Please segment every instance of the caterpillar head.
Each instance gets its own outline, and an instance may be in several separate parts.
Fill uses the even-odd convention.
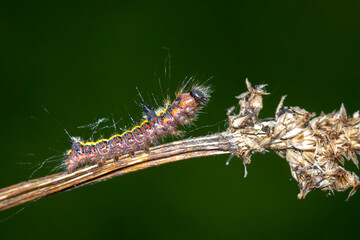
[[[198,103],[203,104],[207,104],[209,99],[203,92],[198,89],[192,89],[190,92],[190,96],[194,98]]]

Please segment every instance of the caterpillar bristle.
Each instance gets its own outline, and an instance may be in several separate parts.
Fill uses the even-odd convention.
[[[144,103],[140,104],[144,112],[145,120],[140,124],[121,134],[116,134],[107,139],[102,139],[92,142],[84,142],[79,138],[73,138],[71,150],[68,151],[65,163],[68,172],[72,172],[81,166],[88,163],[95,163],[101,166],[106,160],[118,157],[127,154],[133,155],[135,151],[142,150],[148,151],[148,147],[168,135],[177,135],[182,132],[176,129],[178,126],[187,124],[196,119],[196,114],[202,107],[208,103],[211,91],[210,87],[199,84],[194,85],[189,89],[187,88],[188,82],[182,86],[181,91],[176,94],[176,98],[173,102],[167,101],[165,107],[154,111],[148,104]]]

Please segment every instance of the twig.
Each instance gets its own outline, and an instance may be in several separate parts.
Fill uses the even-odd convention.
[[[229,144],[221,133],[209,136],[196,138],[179,141],[157,146],[150,149],[150,155],[141,151],[137,152],[134,157],[124,156],[117,161],[111,160],[107,161],[105,165],[101,167],[94,165],[88,166],[70,174],[63,172],[17,184],[0,190],[0,211],[10,208],[29,201],[81,186],[84,185],[101,181],[117,176],[143,169],[171,162],[205,156],[216,155],[229,153]]]
[[[243,164],[250,164],[253,152],[265,152],[272,150],[289,163],[292,176],[299,184],[300,193],[297,198],[304,198],[312,189],[320,189],[324,191],[344,191],[353,186],[349,196],[353,195],[360,184],[358,176],[354,173],[347,171],[344,167],[345,159],[350,160],[358,167],[357,154],[360,150],[360,112],[355,112],[352,117],[348,117],[344,105],[341,105],[340,111],[325,115],[324,113],[317,117],[312,113],[298,107],[283,107],[285,97],[282,98],[276,110],[274,118],[263,120],[258,117],[260,111],[263,107],[262,96],[268,94],[263,88],[267,85],[261,85],[255,88],[246,80],[248,91],[238,96],[240,108],[239,114],[232,114],[234,107],[228,110],[229,127],[225,132],[212,135],[179,141],[157,146],[150,149],[150,154],[140,151],[133,157],[123,156],[118,161],[108,160],[102,168],[95,165],[86,167],[69,174],[64,172],[18,184],[0,190],[0,211],[39,198],[87,184],[97,182],[127,173],[166,163],[192,158],[230,153],[243,159]]]

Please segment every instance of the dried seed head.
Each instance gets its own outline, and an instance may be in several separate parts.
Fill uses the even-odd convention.
[[[352,118],[347,116],[345,107],[342,103],[339,111],[328,114],[323,113],[317,117],[312,113],[298,107],[283,107],[285,96],[281,100],[276,110],[275,119],[263,120],[258,118],[259,113],[263,106],[262,95],[268,95],[263,89],[266,85],[261,85],[254,89],[248,80],[246,80],[248,91],[238,96],[240,107],[240,114],[233,116],[229,116],[229,125],[228,135],[232,144],[232,152],[243,159],[244,164],[249,164],[252,152],[264,152],[271,149],[288,161],[293,178],[299,182],[300,193],[297,198],[304,198],[312,189],[320,189],[326,191],[344,191],[353,186],[349,196],[353,195],[360,185],[358,176],[346,170],[343,166],[345,162],[344,158],[351,161],[358,167],[358,160],[356,155],[360,150],[360,119],[359,112],[354,113]]]

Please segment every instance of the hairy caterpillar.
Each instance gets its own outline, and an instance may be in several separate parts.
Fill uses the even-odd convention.
[[[175,100],[163,110],[157,113],[146,103],[140,104],[147,118],[139,125],[132,128],[132,129],[121,134],[116,134],[107,139],[103,139],[93,142],[84,142],[80,140],[73,140],[71,149],[67,153],[67,158],[64,163],[69,174],[78,168],[78,167],[87,163],[96,163],[100,165],[104,164],[107,159],[116,159],[120,156],[127,154],[133,155],[135,151],[142,150],[148,150],[149,146],[155,143],[167,135],[175,135],[178,133],[177,126],[184,125],[192,121],[195,117],[195,115],[202,106],[207,104],[209,99],[209,88],[202,86],[193,86],[189,92],[185,92],[181,91],[177,93]]]

